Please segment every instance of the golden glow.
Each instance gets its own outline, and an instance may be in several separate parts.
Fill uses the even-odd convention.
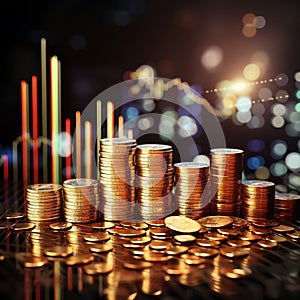
[[[114,136],[114,106],[113,102],[109,101],[107,103],[107,138],[113,138]]]
[[[246,65],[243,71],[244,76],[246,80],[252,81],[257,80],[260,75],[261,72],[259,66],[256,64],[252,63],[247,65]]]

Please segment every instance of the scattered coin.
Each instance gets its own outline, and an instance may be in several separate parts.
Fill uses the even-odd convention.
[[[87,234],[83,236],[83,240],[87,241],[88,242],[94,242],[92,243],[98,242],[102,242],[107,241],[111,238],[110,237],[107,233],[103,232],[96,232],[98,233],[93,233]]]
[[[232,224],[233,223],[233,219],[229,216],[208,216],[200,219],[198,221],[200,224],[206,227],[213,228],[218,228],[225,227]]]
[[[17,223],[13,226],[13,230],[16,231],[21,231],[32,230],[34,229],[36,225],[32,223],[23,222],[19,222]]]
[[[247,240],[235,239],[231,239],[227,241],[227,243],[229,246],[236,247],[249,247],[251,244],[251,242]]]
[[[68,246],[51,246],[53,247],[49,247],[44,250],[44,254],[47,256],[54,257],[67,257],[73,254],[73,250],[72,247]]]
[[[182,254],[181,257],[187,265],[196,265],[205,264],[206,262],[206,260],[198,255],[189,254],[189,253],[187,254]]]
[[[110,244],[95,244],[90,247],[90,251],[94,252],[95,253],[105,253],[109,252],[113,250],[113,246]]]
[[[229,238],[226,235],[220,234],[216,232],[209,232],[205,234],[204,233],[204,237],[210,240],[220,241],[221,242],[226,240]]]
[[[272,230],[276,232],[283,233],[293,232],[295,229],[294,227],[286,225],[280,224],[280,225],[273,227],[272,226]]]
[[[25,214],[22,212],[9,212],[11,213],[7,213],[5,217],[8,220],[18,220],[24,218]]]
[[[123,265],[125,268],[135,270],[140,270],[152,267],[153,265],[153,263],[147,261],[139,260],[135,260],[137,261],[129,262],[124,262]]]
[[[180,243],[185,244],[194,243],[192,242],[196,241],[196,237],[192,235],[188,235],[187,234],[183,235],[175,235],[174,238],[175,241]]]
[[[272,249],[277,247],[278,245],[279,244],[275,241],[267,240],[263,240],[265,239],[259,241],[258,240],[257,245],[263,248],[265,248]]]
[[[220,246],[221,242],[217,240],[202,239],[198,238],[197,240],[197,244],[201,247],[218,248]]]
[[[68,222],[54,222],[56,223],[52,223],[49,225],[49,229],[50,228],[54,230],[68,230],[72,228],[72,223]]]
[[[228,257],[229,258],[238,258],[246,256],[248,256],[250,252],[250,248],[239,247],[235,247],[225,246],[220,248],[220,253],[224,256]]]
[[[251,269],[246,267],[237,267],[233,266],[231,267],[221,267],[220,269],[220,273],[227,277],[231,279],[235,279],[244,278],[250,276],[252,273]]]
[[[268,236],[264,239],[272,241],[279,243],[283,243],[287,241],[287,240],[284,236],[276,234],[273,234]]]
[[[300,239],[300,230],[294,230],[296,231],[287,233],[287,236],[293,239],[298,239],[296,240]]]
[[[166,248],[165,253],[168,255],[180,255],[188,251],[189,248],[185,246],[171,245]]]
[[[107,221],[102,221],[104,222],[99,222],[91,223],[90,225],[95,229],[104,231],[104,230],[115,227],[115,223]]]
[[[45,266],[48,262],[47,258],[34,256],[30,253],[26,252],[19,252],[21,253],[16,253],[16,259],[20,261],[24,266],[24,267],[31,268],[37,268]]]
[[[199,231],[200,229],[200,224],[196,221],[192,219],[182,216],[171,216],[166,218],[165,219],[165,223],[168,228],[174,231],[182,233],[194,233]]]

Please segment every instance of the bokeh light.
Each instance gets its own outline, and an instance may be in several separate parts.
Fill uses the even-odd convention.
[[[187,137],[192,136],[196,134],[198,130],[196,123],[194,119],[188,116],[181,116],[178,120],[179,130],[179,134],[183,137]]]
[[[276,116],[272,118],[271,121],[272,126],[276,128],[282,128],[284,126],[285,122],[284,118],[281,116]]]
[[[137,125],[140,130],[144,131],[149,129],[154,126],[154,121],[152,117],[148,116],[146,117],[144,117],[138,120]]]
[[[277,103],[277,104],[272,105],[271,110],[271,112],[274,114],[272,115],[279,116],[284,116],[286,112],[286,107],[282,104]]]
[[[264,87],[262,88],[258,91],[258,95],[259,99],[262,99],[267,100],[272,98],[273,97],[272,95],[272,91],[268,88]]]
[[[268,54],[264,51],[257,51],[255,52],[254,52],[251,58],[251,61],[259,66],[261,70],[265,69],[268,65],[270,60]]]
[[[204,67],[209,70],[214,69],[219,66],[222,62],[223,58],[223,52],[221,48],[217,46],[211,46],[205,50],[201,57],[201,62]]]
[[[137,118],[139,114],[139,112],[137,108],[133,106],[129,107],[126,110],[126,120],[131,120]]]
[[[260,167],[264,166],[265,162],[264,158],[261,156],[254,156],[249,158],[248,157],[247,164],[248,168],[251,170],[255,170]]]
[[[243,112],[239,111],[236,113],[236,117],[238,121],[242,123],[246,123],[250,121],[251,119],[251,112],[249,111]]]
[[[58,148],[57,149],[58,154],[62,157],[67,157],[71,155],[72,153],[72,138],[70,134],[66,132],[62,132],[58,134],[57,139],[58,143],[57,141]]]
[[[243,97],[238,98],[236,106],[238,111],[241,112],[249,112],[250,108],[251,110],[252,103],[250,98],[245,96]]]
[[[261,71],[258,65],[254,63],[252,63],[247,65],[246,65],[243,71],[244,76],[247,80],[252,81],[258,79],[261,73]]]
[[[247,122],[247,126],[251,129],[253,129],[262,128],[265,124],[265,120],[262,116],[258,115],[256,115],[251,117],[250,121]]]
[[[193,160],[193,162],[202,163],[209,165],[210,165],[210,160],[208,156],[204,155],[200,155],[202,154],[195,156]]]
[[[253,23],[255,19],[256,15],[252,13],[246,13],[244,16],[243,14],[242,21],[244,25],[251,23]]]
[[[275,159],[280,159],[286,154],[288,147],[286,142],[282,140],[273,140],[271,144],[271,156]]]
[[[247,146],[248,151],[255,152],[260,152],[264,150],[265,148],[265,142],[261,139],[252,139],[248,141]]]
[[[297,191],[300,187],[300,174],[298,173],[291,173],[290,175],[289,173],[288,179],[288,183],[290,188],[297,189]]]
[[[248,23],[243,26],[242,32],[245,37],[250,38],[255,36],[257,31],[255,24],[251,23]]]
[[[288,101],[289,97],[289,93],[285,90],[280,90],[276,92],[275,97],[278,102],[282,103],[286,103]]]
[[[285,161],[285,162],[289,170],[291,170],[293,172],[299,172],[300,170],[300,154],[297,152],[291,152],[286,156]]]
[[[254,103],[252,106],[251,110],[252,114],[256,116],[259,115],[257,116],[262,116],[265,112],[265,106],[261,103],[257,102],[259,103]]]
[[[279,86],[284,86],[288,84],[289,79],[287,74],[283,73],[279,73],[275,78],[276,84]]]
[[[257,29],[261,29],[265,27],[266,25],[266,19],[262,16],[256,16],[254,20],[254,22],[256,26]]]
[[[270,170],[271,174],[276,177],[280,177],[285,175],[288,171],[287,167],[284,162],[285,161],[278,161],[280,162],[276,162],[272,164],[271,163]]]
[[[155,109],[156,105],[154,100],[152,99],[146,99],[143,101],[142,108],[144,112],[151,112]]]
[[[298,82],[300,82],[300,72],[299,71],[294,74],[294,79]]]
[[[265,166],[260,166],[262,167],[258,167],[255,171],[255,177],[260,180],[266,180],[270,177],[270,173],[269,169]]]

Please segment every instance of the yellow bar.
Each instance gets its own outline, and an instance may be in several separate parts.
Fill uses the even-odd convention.
[[[127,133],[128,139],[133,139],[133,130],[132,129],[128,129],[128,135]]]
[[[114,136],[114,106],[112,102],[110,101],[108,101],[107,104],[107,138],[113,138]]]
[[[97,120],[97,155],[96,153],[97,159],[97,169],[98,179],[99,177],[99,158],[100,148],[101,130],[102,126],[101,125],[102,118],[101,113],[102,115],[101,106],[101,100],[97,100],[96,108],[97,114],[96,116]]]

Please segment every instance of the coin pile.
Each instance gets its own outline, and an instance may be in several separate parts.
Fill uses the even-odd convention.
[[[238,216],[240,213],[241,203],[240,194],[244,151],[239,149],[223,148],[218,148],[210,150],[211,158],[210,174],[211,208],[211,213],[215,215],[227,215]]]
[[[65,221],[73,223],[85,223],[96,220],[98,217],[98,209],[100,200],[99,189],[99,181],[94,179],[82,178],[78,178],[76,179],[71,179],[63,181],[64,201],[64,206],[63,206]]]
[[[247,180],[242,182],[242,213],[243,217],[249,221],[262,220],[266,220],[274,218],[274,208],[275,188],[275,184],[269,181],[255,180]]]
[[[63,198],[62,187],[60,184],[48,183],[37,184],[29,185],[26,190],[26,216],[29,221],[42,222],[57,220],[62,217],[62,200]]]
[[[117,138],[107,139],[100,139],[99,168],[99,174],[101,198],[101,202],[100,209],[104,216],[104,220],[111,221],[118,221],[132,219],[134,212],[135,190],[134,182],[135,174],[135,170],[134,157],[136,149],[136,139]]]
[[[300,195],[298,195],[290,193],[280,193],[276,192],[275,195],[274,212],[274,216],[277,218],[286,220],[291,221],[295,221],[300,219]]]
[[[176,205],[178,208],[179,215],[187,216],[193,219],[197,219],[203,216],[208,215],[209,211],[209,206],[208,197],[201,199],[204,190],[208,180],[209,172],[209,165],[201,163],[193,162],[182,162],[174,164],[175,182],[176,184],[175,189],[175,193]]]
[[[168,215],[173,212],[173,201],[171,192],[173,187],[173,161],[172,163],[173,156],[172,147],[168,145],[158,144],[146,144],[142,145],[138,145],[136,151],[136,199],[138,203],[139,212],[143,220],[148,220],[159,219]]]

